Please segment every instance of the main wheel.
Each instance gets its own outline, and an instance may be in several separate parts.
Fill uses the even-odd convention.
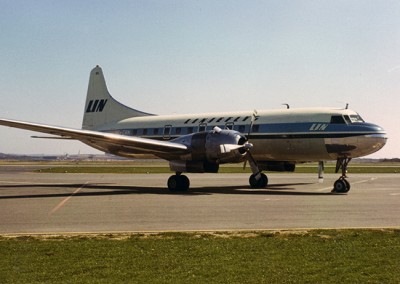
[[[184,175],[179,176],[180,178],[180,191],[188,191],[190,185],[190,181],[188,177]]]
[[[345,179],[343,179],[346,184],[347,190],[347,192],[350,190],[351,186],[349,182]]]
[[[176,175],[171,175],[173,176],[170,176],[167,183],[168,187],[168,188],[171,192],[175,192],[178,191],[179,186],[178,183],[179,183],[178,180],[179,180],[178,177],[180,176]]]
[[[334,185],[333,192],[340,193],[347,193],[350,189],[350,185],[348,181],[342,178],[335,181]]]
[[[266,175],[264,173],[260,173],[261,177],[257,180],[256,178],[256,174],[252,174],[249,179],[249,183],[252,189],[253,188],[264,188],[266,187],[268,183],[268,179]]]
[[[169,178],[167,183],[168,187],[168,189],[172,192],[182,191],[186,191],[189,189],[190,183],[190,182],[187,176],[183,175],[174,175]]]

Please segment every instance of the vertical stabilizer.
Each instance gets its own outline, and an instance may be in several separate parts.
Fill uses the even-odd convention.
[[[89,82],[82,126],[82,129],[86,129],[91,130],[98,129],[126,118],[144,116],[152,115],[128,107],[115,100],[108,92],[104,76],[102,70],[98,65],[91,72]]]

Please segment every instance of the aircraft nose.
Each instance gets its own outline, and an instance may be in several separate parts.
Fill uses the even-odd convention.
[[[360,143],[364,144],[365,148],[369,150],[368,152],[370,152],[367,154],[371,154],[379,150],[384,147],[384,146],[387,142],[388,137],[386,131],[381,127],[380,126],[371,124],[371,125],[367,126],[371,129],[371,134],[366,135],[365,134],[364,139],[361,139]]]

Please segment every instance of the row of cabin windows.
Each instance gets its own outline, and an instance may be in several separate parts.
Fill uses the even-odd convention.
[[[130,136],[134,136],[143,135],[143,136],[150,135],[164,135],[162,136],[189,134],[196,132],[194,131],[201,132],[207,130],[207,124],[202,124],[197,127],[173,127],[168,125],[163,128],[157,128],[131,129],[127,129],[119,130],[118,133],[124,135]],[[244,133],[246,129],[246,125],[236,125],[232,124],[226,124],[225,127],[231,129],[236,130],[239,132]],[[259,132],[259,125],[253,125],[251,132]],[[221,128],[224,128],[222,125]]]
[[[198,123],[202,124],[203,123],[210,123],[214,121],[218,123],[221,122],[226,122],[224,123],[231,122],[236,122],[240,121],[244,122],[248,120],[251,117],[249,116],[245,116],[242,120],[240,116],[235,118],[233,117],[227,117],[229,118],[222,117],[216,118],[216,117],[208,119],[209,118],[201,118],[203,119],[198,118],[191,120],[193,119],[188,119],[183,123],[185,124],[187,124],[192,123],[190,124]],[[259,119],[258,118],[257,116],[255,120]]]

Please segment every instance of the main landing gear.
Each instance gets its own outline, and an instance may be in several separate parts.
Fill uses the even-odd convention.
[[[249,179],[249,183],[252,189],[253,188],[264,188],[266,187],[268,183],[268,179],[266,175],[263,173],[259,172],[256,174],[252,174]]]
[[[182,174],[181,172],[177,172],[176,175],[172,175],[168,180],[167,185],[168,183],[168,189],[172,192],[184,192],[188,191],[190,184],[190,182],[187,176],[183,175]]]
[[[350,190],[351,184],[346,180],[347,176],[346,177],[348,163],[351,161],[351,158],[338,158],[337,160],[335,173],[339,172],[340,168],[342,170],[342,174],[340,178],[334,182],[334,187],[331,192],[336,193],[346,193]]]

